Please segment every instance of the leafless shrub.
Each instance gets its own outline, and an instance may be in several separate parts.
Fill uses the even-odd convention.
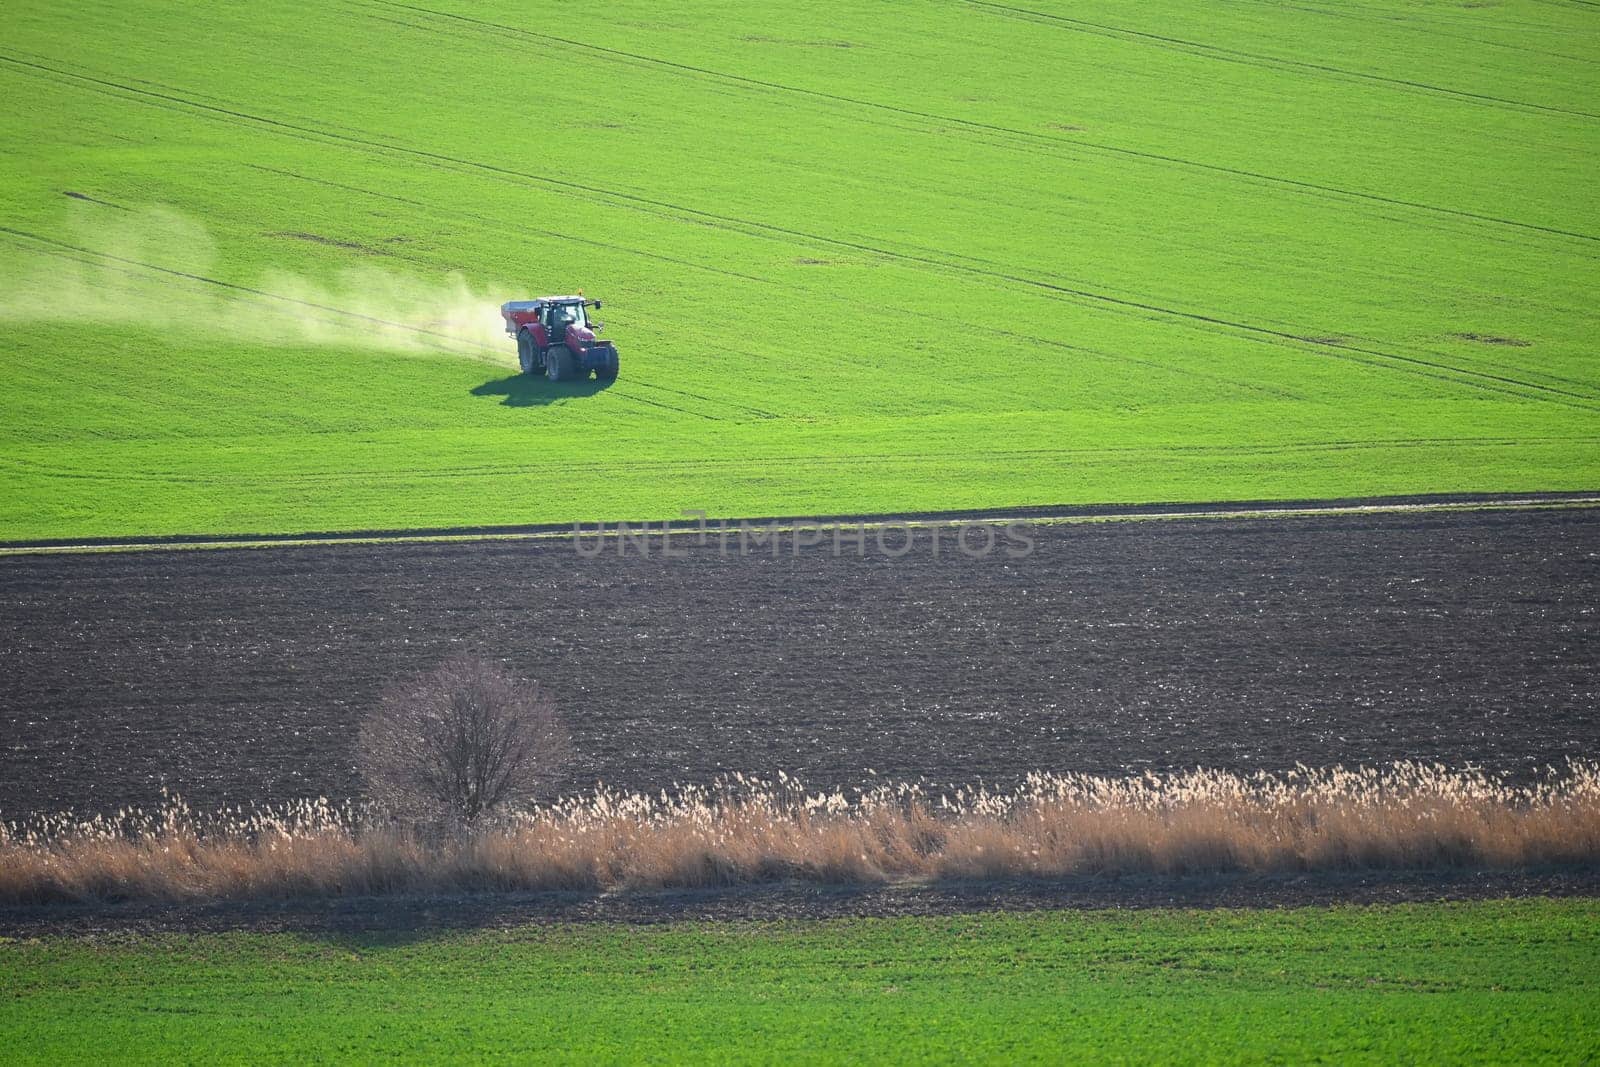
[[[566,759],[569,740],[550,699],[531,684],[478,657],[461,655],[391,691],[360,728],[356,763],[372,799],[395,815],[442,824],[472,824],[488,813],[533,802]]]

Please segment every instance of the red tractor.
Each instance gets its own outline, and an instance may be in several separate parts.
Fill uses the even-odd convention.
[[[551,382],[585,380],[592,371],[600,382],[615,380],[619,369],[618,354],[614,343],[595,337],[603,324],[588,320],[586,308],[601,308],[600,300],[587,301],[581,294],[574,296],[552,296],[531,300],[506,302],[501,309],[507,334],[514,337],[517,343],[520,371],[525,374],[542,374]]]

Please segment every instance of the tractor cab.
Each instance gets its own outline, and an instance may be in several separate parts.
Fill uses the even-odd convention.
[[[551,338],[565,338],[567,327],[574,325],[584,328],[587,324],[583,301],[546,304],[543,312],[542,321]]]

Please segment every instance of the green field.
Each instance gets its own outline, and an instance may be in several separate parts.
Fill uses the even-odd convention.
[[[1475,904],[1241,912],[1076,912],[763,924],[535,927],[465,934],[322,937],[242,934],[36,941],[0,946],[0,1034],[7,1062],[296,1061],[326,1058],[723,1061],[1104,1061],[1593,1061],[1600,1049],[1600,904],[1531,900]]]
[[[0,48],[0,346],[0,538],[327,529],[675,516],[684,507],[742,516],[1061,503],[1600,488],[1600,208],[1592,164],[1600,144],[1600,12],[1581,4],[1168,2],[851,4],[517,5],[512,0],[253,4],[16,0]],[[601,297],[624,364],[616,386],[553,386],[516,379],[510,340],[493,336],[499,300],[578,288]]]

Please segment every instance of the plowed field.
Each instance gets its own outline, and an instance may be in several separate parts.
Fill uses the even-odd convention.
[[[0,812],[103,808],[157,800],[163,783],[199,804],[350,795],[353,728],[387,685],[458,648],[476,649],[511,662],[554,692],[582,753],[565,784],[654,788],[732,771],[793,773],[818,786],[890,777],[1002,781],[1034,768],[1099,771],[1203,765],[1241,769],[1418,758],[1520,771],[1596,750],[1600,737],[1600,510],[1156,522],[1036,527],[1032,556],[970,559],[953,552],[835,557],[828,543],[793,554],[720,555],[714,541],[680,559],[579,558],[569,542],[516,541],[22,557],[0,560]]]

